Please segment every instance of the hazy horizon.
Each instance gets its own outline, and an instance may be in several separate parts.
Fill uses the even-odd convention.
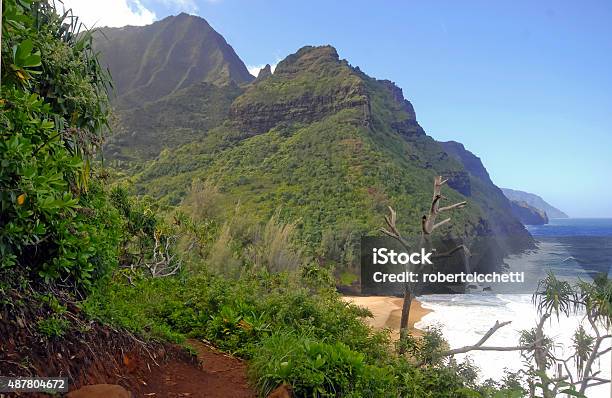
[[[329,4],[325,2],[298,3],[216,0],[111,0],[102,7],[93,0],[63,0],[90,24],[105,25],[146,24],[183,11],[202,16],[223,36],[252,71],[268,63],[273,64],[305,45],[332,44],[341,56],[373,77],[395,81],[415,107],[418,121],[429,135],[440,141],[455,140],[480,157],[496,185],[533,193],[573,217],[612,217],[612,203],[600,198],[612,195],[608,172],[612,167],[612,78],[607,70],[612,60],[612,4],[600,1],[583,4],[569,2],[455,3],[396,3],[384,6],[369,2]]]

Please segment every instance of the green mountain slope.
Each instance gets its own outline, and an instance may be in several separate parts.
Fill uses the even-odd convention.
[[[108,158],[122,160],[132,160],[149,159],[158,155],[163,148],[174,148],[184,144],[198,140],[209,130],[220,125],[227,117],[231,104],[244,90],[233,82],[227,85],[219,86],[202,81],[152,102],[148,102],[142,105],[126,111],[117,111],[117,119],[113,125],[114,135],[106,142],[105,151]]]
[[[197,139],[227,118],[230,104],[243,91],[238,87],[253,80],[246,67],[228,43],[202,18],[185,14],[166,18],[147,26],[115,28],[103,28],[95,35],[95,46],[102,56],[101,62],[107,66],[113,76],[115,93],[112,99],[115,115],[112,124],[114,134],[106,144],[105,152],[108,159],[139,161],[156,157],[163,148],[172,148]]]
[[[548,224],[549,220],[547,214],[543,211],[529,205],[525,202],[521,201],[516,201],[512,200],[511,203],[513,213],[523,224],[528,225],[541,225]]]
[[[486,169],[479,158],[467,149],[460,143],[453,141],[439,142],[444,151],[461,163],[468,174],[470,191],[469,197],[478,202],[486,215],[488,226],[495,235],[508,237],[505,239],[497,239],[498,243],[503,246],[503,251],[514,252],[523,248],[532,246],[531,238],[526,235],[519,219],[514,211],[511,203],[500,189],[492,181]],[[461,192],[466,192],[460,188]]]
[[[114,105],[120,109],[129,109],[158,99],[194,84],[203,81],[220,85],[229,84],[232,80],[238,84],[249,82],[255,78],[249,74],[244,64],[223,37],[218,33],[202,18],[184,14],[171,16],[147,26],[130,26],[119,28],[102,28],[96,36],[95,43],[96,48],[102,55],[102,63],[108,67],[113,77],[116,94]]]
[[[333,47],[303,47],[280,63],[273,74],[253,83],[232,104],[228,120],[197,141],[163,153],[136,177],[137,189],[175,204],[181,201],[194,179],[206,180],[217,186],[224,197],[225,211],[230,213],[238,201],[246,213],[265,219],[279,209],[284,220],[298,221],[302,239],[308,247],[316,248],[327,234],[340,239],[358,239],[360,234],[377,232],[389,204],[399,212],[401,226],[407,232],[418,233],[421,218],[430,202],[433,177],[439,173],[449,178],[448,202],[469,199],[468,209],[453,215],[453,224],[446,232],[468,239],[493,234],[501,222],[488,207],[495,207],[496,203],[482,185],[471,180],[463,165],[451,156],[418,125],[412,105],[404,99],[401,90],[392,83],[371,78],[339,58]],[[505,209],[495,209],[506,216],[508,236],[498,236],[501,243],[495,254],[499,256],[513,250],[527,247],[533,242],[523,226]]]

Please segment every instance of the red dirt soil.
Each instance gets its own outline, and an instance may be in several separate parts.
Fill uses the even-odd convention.
[[[256,391],[247,384],[246,362],[218,351],[212,346],[196,340],[191,340],[187,343],[198,353],[195,357],[179,346],[153,341],[143,342],[125,330],[119,330],[85,318],[79,308],[69,301],[65,300],[68,311],[63,315],[70,319],[72,327],[62,337],[44,338],[37,332],[36,325],[39,320],[49,318],[52,313],[49,309],[32,299],[30,295],[15,291],[9,291],[9,302],[22,304],[12,306],[0,305],[0,375],[20,377],[68,377],[71,392],[85,385],[104,384],[115,384],[124,387],[136,397],[162,397],[166,398],[187,397],[227,397],[232,398],[257,397]],[[19,395],[15,394],[0,393],[0,398],[16,396],[48,397],[47,394],[23,393]]]
[[[247,384],[246,367],[244,361],[230,356],[215,349],[211,346],[196,340],[189,340],[188,344],[196,350],[199,364],[195,366],[188,362],[177,360],[172,360],[160,367],[152,368],[149,374],[144,374],[144,383],[141,389],[137,392],[132,391],[135,396],[174,398],[182,397],[239,398],[256,397],[256,392]]]

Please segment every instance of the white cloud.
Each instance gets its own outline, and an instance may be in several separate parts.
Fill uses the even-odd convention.
[[[127,25],[145,25],[153,23],[156,19],[155,13],[144,6],[139,0],[63,0],[65,9],[72,9],[74,15],[78,16],[80,21],[84,23],[88,28],[108,26],[113,27],[119,27]],[[61,5],[58,1],[58,7],[61,11]]]
[[[256,77],[259,73],[260,70],[264,68],[266,64],[261,64],[259,65],[246,65],[247,68],[250,74]],[[270,64],[271,68],[271,70],[273,73],[280,59],[277,59],[275,63]]]
[[[195,13],[199,10],[195,0],[156,0],[172,10],[172,12],[179,12],[181,11],[189,13]]]

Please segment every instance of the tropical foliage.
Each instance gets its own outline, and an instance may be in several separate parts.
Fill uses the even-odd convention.
[[[11,268],[49,283],[58,281],[79,288],[89,286],[92,280],[116,264],[116,254],[118,213],[108,202],[99,182],[100,176],[92,171],[91,166],[95,150],[99,147],[107,117],[107,99],[108,77],[99,64],[91,46],[91,36],[86,31],[80,34],[78,21],[68,13],[60,17],[48,3],[21,0],[4,2],[2,33],[2,89],[0,103],[0,243],[0,268]]]

